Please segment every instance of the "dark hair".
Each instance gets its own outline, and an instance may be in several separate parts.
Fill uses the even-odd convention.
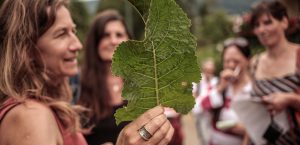
[[[85,45],[85,51],[82,69],[81,78],[81,92],[79,100],[79,104],[89,108],[92,110],[88,116],[100,121],[104,117],[105,117],[111,113],[112,109],[111,103],[111,98],[107,84],[107,77],[109,74],[111,63],[102,59],[98,54],[98,46],[101,40],[104,36],[105,27],[108,22],[115,21],[120,21],[123,25],[129,38],[131,38],[123,17],[115,10],[107,10],[98,14],[95,18],[87,37]]]
[[[245,39],[241,37],[237,37],[235,38],[229,38],[224,41],[223,46],[222,57],[223,59],[224,54],[228,47],[229,48],[231,46],[236,46],[241,53],[245,58],[250,59],[251,57],[251,52],[248,41]]]
[[[263,1],[259,3],[252,8],[252,17],[250,23],[253,29],[259,17],[263,15],[263,14],[267,14],[272,16],[276,19],[280,21],[285,17],[288,18],[288,16],[286,8],[282,3],[276,0],[277,1]]]

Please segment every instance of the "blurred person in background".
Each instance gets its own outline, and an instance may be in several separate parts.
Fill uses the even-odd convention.
[[[177,113],[174,109],[166,107],[163,109],[165,109],[164,114],[165,114],[172,125],[174,129],[174,133],[172,138],[168,145],[181,145],[183,144],[184,136],[182,128],[181,115],[182,114]]]
[[[119,133],[128,123],[122,123],[117,126],[114,116],[115,110],[122,107],[125,103],[121,97],[123,82],[122,78],[118,77],[112,75],[111,66],[113,54],[117,47],[121,42],[129,40],[130,36],[123,17],[115,10],[105,10],[105,11],[98,13],[93,22],[86,39],[82,67],[81,65],[82,70],[80,76],[81,87],[80,88],[78,104],[90,109],[91,110],[88,115],[87,123],[85,127],[92,127],[90,133],[84,136],[90,145],[99,145],[107,142],[115,144]]]
[[[117,138],[121,131],[129,122],[123,122],[117,126],[114,114],[118,108],[122,108],[127,103],[122,99],[121,92],[122,94],[123,81],[121,77],[112,76],[111,65],[114,52],[120,43],[129,40],[131,36],[127,28],[123,17],[115,10],[106,10],[99,13],[95,18],[86,39],[84,56],[82,66],[82,70],[80,76],[81,87],[79,100],[76,102],[90,110],[86,117],[82,118],[87,121],[83,126],[90,129],[89,133],[85,135],[85,137],[89,145],[110,144],[116,144]],[[172,137],[170,131],[167,136]]]
[[[250,98],[251,86],[251,79],[249,73],[249,64],[251,56],[249,45],[246,39],[240,37],[236,38],[230,38],[224,41],[224,46],[222,54],[223,65],[223,69],[220,73],[220,77],[215,98],[219,98],[221,103],[217,106],[212,109],[212,128],[210,140],[210,145],[241,145],[248,144],[248,139],[246,131],[242,123],[240,122],[238,117],[231,106],[232,102],[242,99],[246,99]]]
[[[73,21],[67,8],[67,1],[61,0],[5,0],[1,6],[0,11],[0,81],[0,145],[40,145],[44,144],[59,145],[88,145],[80,132],[81,130],[78,115],[70,105],[71,93],[67,78],[78,73],[78,69],[76,57],[78,52],[82,47],[76,35],[76,26]],[[167,144],[172,137],[173,129],[163,113],[165,111],[159,106],[149,110],[124,128],[120,134],[118,140],[117,145],[132,144],[138,145],[145,144]],[[148,134],[147,138],[140,133]]]
[[[192,111],[196,120],[196,124],[198,135],[202,145],[208,145],[211,129],[211,114],[210,110],[215,106],[219,106],[221,102],[218,101],[221,99],[215,99],[213,93],[216,93],[217,86],[218,82],[218,78],[215,75],[215,64],[213,60],[214,59],[205,59],[201,66],[202,70],[201,81],[200,80],[199,84],[193,83],[193,95],[195,98],[196,103],[195,106]]]
[[[300,45],[288,41],[284,31],[289,27],[287,11],[284,5],[277,1],[270,1],[272,2],[263,1],[256,5],[252,10],[252,16],[251,23],[254,33],[266,50],[253,58],[252,65],[253,87],[252,96],[258,98],[262,99],[263,103],[270,112],[270,116],[265,117],[270,117],[271,121],[270,126],[278,126],[278,124],[272,120],[283,113],[286,114],[289,122],[288,126],[290,131],[283,133],[280,128],[274,129],[279,133],[275,138],[275,135],[268,135],[274,137],[270,138],[266,137],[267,144],[281,145],[285,144],[293,145],[300,144],[299,121],[297,121],[297,115],[300,109],[300,98],[299,93],[300,79],[299,75],[300,57]]]

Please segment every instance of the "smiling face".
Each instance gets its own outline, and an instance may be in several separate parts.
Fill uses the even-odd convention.
[[[78,71],[77,60],[76,58],[80,49],[82,49],[82,45],[78,39],[75,33],[75,26],[69,12],[67,8],[62,5],[57,11],[56,19],[53,25],[39,38],[37,42],[37,46],[40,50],[41,54],[47,70],[48,71],[59,77],[63,77],[75,75]]]
[[[98,47],[98,54],[102,60],[107,61],[111,61],[115,50],[120,43],[127,40],[129,38],[127,33],[125,27],[121,21],[117,20],[113,21],[111,21],[107,23],[104,29],[104,33],[103,37],[100,41]]]
[[[254,32],[256,36],[257,36],[259,40],[265,47],[270,48],[274,47],[284,39],[285,39],[285,30],[287,29],[288,25],[287,18],[285,17],[280,21],[276,19],[271,15],[266,14],[262,14],[257,20],[254,26]]]
[[[249,61],[248,60],[240,51],[235,45],[234,45],[227,47],[223,55],[223,63],[224,69],[227,69],[234,70],[238,67],[240,67],[241,71],[240,69],[241,72],[246,71],[246,70],[248,66]]]

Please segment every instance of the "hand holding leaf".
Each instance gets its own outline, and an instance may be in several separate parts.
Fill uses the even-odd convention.
[[[129,121],[134,119],[149,109],[159,105],[173,108],[180,113],[186,113],[192,109],[194,105],[194,99],[191,93],[190,87],[191,82],[199,80],[200,76],[199,70],[195,53],[196,43],[195,39],[189,30],[190,22],[185,14],[180,7],[176,4],[174,0],[151,0],[138,0],[137,3],[140,4],[144,2],[145,4],[150,3],[147,20],[146,19],[145,38],[143,41],[135,41],[131,40],[123,43],[116,49],[113,59],[112,66],[113,74],[122,77],[124,80],[124,86],[122,94],[124,98],[129,101],[127,107],[117,110],[115,116],[118,123],[125,121]],[[131,0],[135,6],[134,0]],[[148,12],[142,12],[143,14]]]

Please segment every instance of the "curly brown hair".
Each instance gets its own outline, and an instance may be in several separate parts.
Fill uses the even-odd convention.
[[[64,0],[5,0],[2,5],[0,11],[0,90],[0,103],[10,97],[22,101],[29,98],[34,99],[49,106],[57,115],[67,129],[71,129],[74,132],[79,129],[78,116],[69,104],[71,97],[70,89],[69,87],[67,78],[63,79],[57,84],[53,84],[54,76],[48,73],[39,49],[36,44],[38,40],[55,22],[57,9],[63,6],[68,7],[68,1]]]

